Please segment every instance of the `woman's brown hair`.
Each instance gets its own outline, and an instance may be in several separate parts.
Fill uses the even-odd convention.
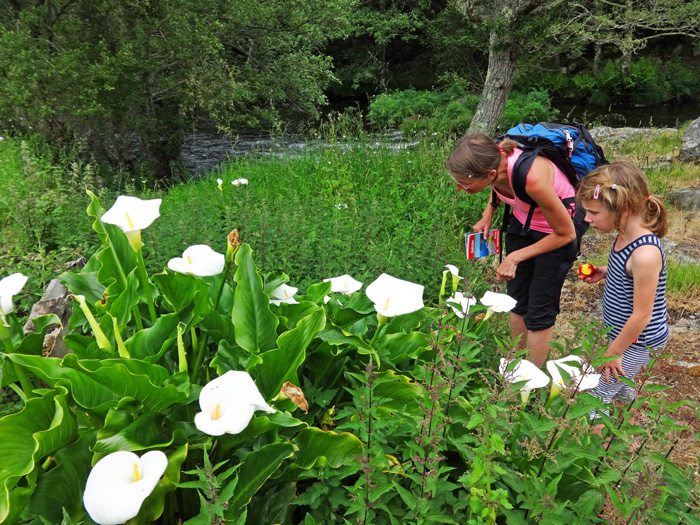
[[[614,225],[616,230],[620,231],[624,218],[622,214],[626,211],[632,214],[637,214],[642,218],[643,224],[659,237],[665,236],[668,230],[667,211],[665,206],[660,198],[651,194],[650,186],[644,174],[631,162],[620,161],[600,167],[582,179],[577,192],[577,200],[582,201],[598,200],[614,217]]]
[[[501,149],[511,156],[516,143],[508,139],[498,144],[486,135],[481,133],[474,133],[461,138],[445,162],[445,166],[456,180],[465,179],[485,179],[492,170],[497,170],[501,162]]]

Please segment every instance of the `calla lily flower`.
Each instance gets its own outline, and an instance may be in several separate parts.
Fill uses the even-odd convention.
[[[292,304],[300,304],[292,297],[298,292],[298,288],[289,286],[283,283],[282,285],[274,289],[270,294],[270,302],[276,305],[283,303]]]
[[[492,316],[496,312],[508,312],[516,306],[517,302],[516,300],[506,294],[498,293],[487,291],[480,300],[482,304],[489,307],[483,320],[486,320]]]
[[[546,365],[548,371],[552,378],[552,396],[558,395],[562,388],[566,388],[572,386],[580,392],[597,387],[601,374],[594,373],[594,369],[590,365],[584,364],[583,360],[579,356],[571,355],[566,357],[555,360],[548,361]],[[562,377],[561,370],[568,374],[570,379],[566,380]]]
[[[154,220],[160,216],[159,209],[162,199],[143,200],[135,197],[125,196],[119,196],[113,206],[106,212],[101,217],[102,222],[115,225],[122,229],[127,236],[131,244],[135,251],[139,252],[141,248],[141,238],[140,231],[150,225]]]
[[[465,315],[468,314],[470,307],[475,305],[477,301],[475,297],[466,296],[460,292],[455,292],[455,294],[447,300],[447,304],[452,308],[456,315],[460,318],[464,318]],[[450,303],[455,303],[459,305],[459,309],[453,304]]]
[[[423,286],[393,277],[387,274],[383,274],[368,286],[366,292],[367,297],[372,301],[378,314],[385,317],[392,317],[411,313],[424,308],[423,297]]]
[[[217,275],[223,271],[225,264],[225,256],[215,251],[206,245],[193,245],[186,249],[181,257],[172,258],[168,263],[168,268],[179,273],[189,273],[201,277]]]
[[[448,270],[443,271],[443,275],[442,280],[440,291],[440,298],[444,295],[445,291],[446,277],[448,273],[452,273],[452,291],[454,294],[457,290],[460,281],[463,277],[459,275],[459,271],[457,267],[450,264],[444,265]]]
[[[255,411],[262,410],[268,413],[272,413],[276,411],[266,403],[250,375],[243,371],[231,371],[213,380],[203,387],[200,393],[199,401],[202,412],[195,415],[194,421],[197,428],[208,435],[219,436],[227,433],[232,434],[237,434],[243,431],[248,425]]]
[[[248,185],[248,179],[243,178],[239,178],[232,181],[231,180],[231,184],[235,186]]]
[[[143,502],[151,493],[166,469],[168,462],[166,455],[160,451],[149,451],[139,458],[136,454],[126,451],[118,451],[105,456],[92,469],[88,477],[83,498],[84,506],[93,521],[101,525],[116,525],[121,524],[137,516]]]
[[[223,180],[219,178],[216,179],[217,185],[217,189],[222,192],[223,190],[222,186],[223,182]]]
[[[3,326],[8,327],[5,316],[13,312],[14,312],[14,306],[13,299],[15,295],[19,294],[28,279],[28,277],[20,273],[14,273],[0,280],[0,322],[2,322]]]
[[[335,292],[349,295],[361,289],[363,283],[356,280],[349,275],[346,274],[341,276],[332,278],[324,279],[324,282],[331,281],[331,292]]]
[[[106,351],[111,352],[112,349],[111,344],[99,325],[88,306],[85,297],[82,295],[73,295],[73,298],[77,301],[91,328],[95,337],[97,343],[100,348]]]
[[[508,373],[507,368],[511,362],[501,357],[500,361],[499,372],[503,375],[505,380],[511,383],[515,383],[527,381],[520,389],[521,397],[524,404],[527,400],[529,394],[532,389],[546,387],[550,381],[550,377],[539,369],[538,367],[531,362],[523,359],[518,362],[513,370]]]

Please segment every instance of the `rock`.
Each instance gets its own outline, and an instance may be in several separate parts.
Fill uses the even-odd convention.
[[[47,328],[43,346],[43,355],[46,357],[56,357],[61,358],[72,351],[67,348],[63,341],[63,337],[68,334],[68,322],[72,314],[72,306],[67,305],[66,299],[68,294],[66,288],[62,285],[58,279],[53,279],[49,284],[44,294],[40,300],[33,305],[28,319],[24,326],[24,334],[35,332],[33,320],[34,318],[49,314],[55,314],[61,321],[62,326],[56,325],[52,325]]]
[[[683,134],[683,144],[680,153],[680,160],[684,162],[692,162],[700,160],[700,118],[697,118],[686,128]]]
[[[669,197],[671,201],[677,207],[687,211],[700,210],[700,187],[687,187],[674,190],[669,193]]]

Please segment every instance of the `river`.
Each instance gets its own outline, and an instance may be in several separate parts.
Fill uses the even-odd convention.
[[[216,170],[226,161],[250,155],[266,156],[271,155],[286,156],[298,154],[310,149],[327,147],[328,143],[318,140],[310,140],[300,137],[289,136],[284,138],[267,136],[243,135],[232,138],[215,133],[197,132],[186,135],[183,142],[181,159],[187,171],[195,177],[204,176]],[[700,102],[694,104],[670,105],[647,107],[601,108],[584,104],[559,103],[554,105],[559,111],[558,122],[574,121],[581,122],[590,128],[600,125],[615,127],[675,127],[683,123],[700,117]],[[415,145],[416,141],[404,137],[399,130],[389,133],[376,135],[377,139],[369,144],[379,147],[388,143],[397,150]]]

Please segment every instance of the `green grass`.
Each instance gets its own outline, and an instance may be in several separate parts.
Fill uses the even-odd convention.
[[[696,264],[685,263],[669,260],[667,268],[667,286],[666,284],[667,293],[676,293],[688,296],[700,296],[700,267]]]
[[[308,148],[298,155],[237,160],[225,166],[219,174],[170,188],[167,192],[121,187],[120,192],[145,199],[162,198],[161,217],[142,233],[145,259],[150,271],[159,271],[191,244],[207,244],[219,252],[225,252],[227,234],[236,227],[243,241],[253,246],[258,264],[264,272],[287,273],[292,284],[303,289],[321,279],[347,273],[368,284],[383,272],[426,286],[425,301],[435,303],[445,263],[457,264],[470,281],[479,281],[475,293],[486,287],[480,277],[490,270],[484,263],[465,261],[463,235],[478,219],[489,195],[470,196],[456,190],[443,165],[452,143],[433,137],[410,147],[396,149],[395,144],[367,139],[348,145],[333,142],[323,149]],[[89,200],[83,189],[88,188],[97,193],[105,210],[111,206],[119,193],[109,188],[97,189],[95,173],[91,166],[52,166],[40,156],[33,156],[29,146],[18,141],[6,140],[0,144],[0,190],[5,195],[3,223],[3,256],[0,260],[0,277],[19,270],[30,276],[27,301],[38,298],[51,275],[62,272],[62,263],[93,252],[99,242],[85,211]],[[248,186],[233,187],[229,182],[242,176],[250,181]],[[216,188],[216,177],[224,180],[222,192]]]

